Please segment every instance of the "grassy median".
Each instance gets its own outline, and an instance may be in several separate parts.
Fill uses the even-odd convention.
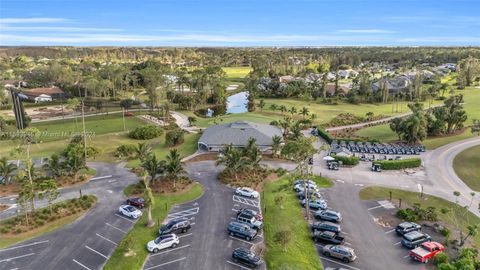
[[[307,222],[304,218],[301,207],[292,189],[293,176],[285,176],[276,181],[265,183],[262,202],[264,221],[264,232],[266,248],[265,261],[266,259],[268,269],[279,269],[283,267],[286,269],[291,269],[314,270],[323,269],[319,256],[311,238]],[[333,184],[327,179],[316,176],[312,180],[316,181],[319,187],[328,187]]]
[[[152,216],[156,223],[155,227],[149,228],[145,226],[147,219],[147,214],[145,213],[119,244],[103,269],[107,270],[112,269],[133,269],[131,270],[141,269],[148,254],[146,247],[147,242],[154,239],[157,235],[158,227],[158,221],[162,222],[166,216],[169,210],[173,205],[183,203],[197,199],[203,194],[203,186],[197,183],[195,183],[191,188],[179,194],[155,196],[155,205],[152,211]]]
[[[480,160],[480,146],[476,146],[465,150],[460,153],[454,158],[453,165],[455,171],[458,176],[472,189],[476,191],[480,191],[480,166],[479,168]]]

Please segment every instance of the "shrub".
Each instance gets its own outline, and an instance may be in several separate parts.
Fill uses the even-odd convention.
[[[126,145],[122,145],[118,146],[114,154],[116,156],[114,157],[123,158],[131,158],[135,151],[135,146],[133,145],[128,144]]]
[[[177,130],[172,130],[167,132],[165,137],[166,143],[165,141],[166,146],[170,147],[178,145],[183,143],[184,141],[184,133],[182,130],[176,129]]]
[[[417,221],[417,214],[411,209],[401,209],[397,211],[396,216],[401,219],[411,222],[413,222]]]
[[[449,258],[447,254],[442,252],[440,253],[438,253],[434,258],[434,264],[437,265],[444,263],[447,263],[449,260]]]
[[[318,132],[318,135],[328,142],[330,144],[333,140],[333,139],[330,134],[321,128],[317,127],[316,128]]]
[[[375,161],[374,163],[380,165],[382,169],[387,170],[394,170],[408,168],[415,168],[421,166],[421,159],[419,158],[408,158],[410,159],[395,160],[391,160]]]
[[[333,158],[338,161],[341,161],[343,165],[349,165],[354,166],[359,164],[359,158],[357,157],[347,157],[332,155]]]
[[[128,136],[131,138],[139,140],[146,140],[155,138],[161,136],[163,132],[163,130],[155,126],[149,125],[145,126],[143,126],[137,127],[133,130],[129,132]]]

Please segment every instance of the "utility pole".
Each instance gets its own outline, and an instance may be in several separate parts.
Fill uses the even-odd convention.
[[[122,111],[123,125],[123,130],[126,131],[125,118],[125,108],[122,107]]]
[[[85,120],[84,115],[84,101],[82,98],[82,117],[83,133],[84,149],[85,163],[87,159],[87,153],[86,136]]]

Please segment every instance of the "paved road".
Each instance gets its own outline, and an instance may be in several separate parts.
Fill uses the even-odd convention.
[[[56,269],[100,269],[104,264],[126,232],[133,227],[134,221],[117,215],[116,211],[125,199],[123,195],[123,188],[127,185],[137,181],[137,177],[121,166],[107,164],[95,163],[89,165],[96,168],[99,176],[106,175],[110,177],[92,181],[82,186],[82,194],[91,194],[97,196],[98,202],[96,206],[75,222],[51,233],[29,240],[5,249],[0,249],[0,269],[4,270],[15,269]],[[62,191],[62,197],[78,196],[78,192],[73,188]]]
[[[181,113],[174,111],[172,111],[171,114],[174,119],[175,119],[176,123],[181,129],[186,131],[189,133],[197,133],[198,129],[197,127],[191,126],[188,120],[188,116],[185,115]]]
[[[230,260],[233,249],[240,246],[250,248],[255,244],[262,242],[261,237],[250,242],[228,236],[226,231],[228,223],[233,221],[236,211],[241,207],[247,207],[258,210],[259,201],[240,198],[233,195],[233,189],[222,185],[217,179],[217,175],[222,170],[215,166],[213,161],[202,161],[187,164],[187,169],[192,179],[201,183],[205,189],[204,195],[196,201],[174,207],[169,214],[170,219],[182,217],[189,217],[194,224],[189,232],[180,236],[180,244],[176,249],[163,251],[149,256],[144,266],[144,270],[157,269],[172,270],[177,269],[220,270],[243,269]]]

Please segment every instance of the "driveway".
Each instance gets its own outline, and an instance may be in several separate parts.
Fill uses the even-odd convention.
[[[135,221],[116,214],[117,209],[125,199],[123,193],[124,187],[137,181],[137,177],[121,166],[112,164],[93,163],[89,165],[97,169],[97,176],[109,176],[104,178],[99,178],[81,186],[82,194],[95,195],[98,199],[96,206],[75,222],[51,233],[34,238],[5,249],[0,249],[0,269],[53,269],[101,269],[122,238],[133,226]],[[62,199],[77,197],[79,186],[62,190]],[[41,206],[43,202],[37,202],[37,206]]]

